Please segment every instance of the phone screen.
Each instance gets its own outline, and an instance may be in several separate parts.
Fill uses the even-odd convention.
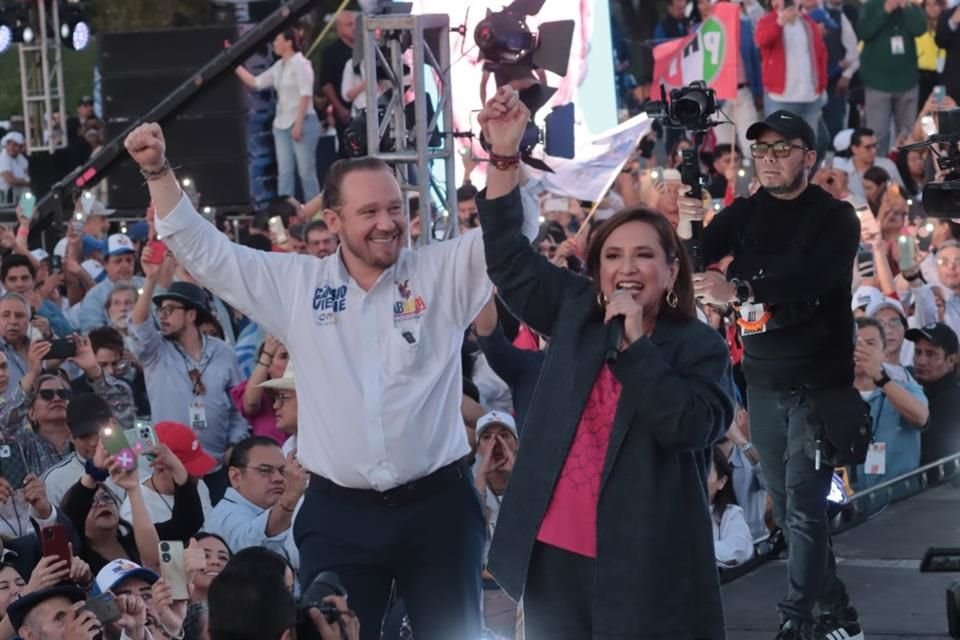
[[[22,215],[28,220],[32,218],[36,201],[34,194],[29,191],[25,191],[21,197],[19,203]]]

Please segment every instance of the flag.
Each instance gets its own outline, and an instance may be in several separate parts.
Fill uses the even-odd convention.
[[[544,189],[557,194],[588,201],[600,200],[606,193],[615,174],[620,171],[640,141],[649,131],[653,122],[646,114],[640,114],[601,134],[577,148],[574,158],[570,160],[561,160],[551,159],[550,163],[554,173],[542,173],[541,182]]]
[[[710,17],[693,34],[664,43],[654,48],[655,67],[653,77],[654,88],[663,84],[668,92],[672,89],[684,86],[695,80],[703,80],[716,91],[719,99],[736,99],[738,79],[740,24],[740,4],[731,2],[714,4]]]

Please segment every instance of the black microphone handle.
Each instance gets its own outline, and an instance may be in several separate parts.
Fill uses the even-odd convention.
[[[612,365],[616,363],[620,352],[620,345],[623,339],[624,333],[624,317],[621,315],[613,318],[608,327],[607,339],[605,353],[605,361],[607,365]]]

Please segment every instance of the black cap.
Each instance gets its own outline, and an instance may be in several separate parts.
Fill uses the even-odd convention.
[[[73,397],[67,407],[67,423],[73,437],[80,437],[99,432],[101,428],[113,418],[113,413],[108,403],[101,397],[94,393],[82,393]]]
[[[94,100],[89,96],[85,95],[80,98],[78,102],[78,105],[92,105],[94,104]]]
[[[764,131],[771,130],[777,132],[789,139],[801,138],[809,150],[816,150],[816,135],[808,123],[800,116],[790,111],[784,110],[778,110],[771,114],[764,120],[755,123],[748,128],[746,135],[748,140],[756,140]]]
[[[927,325],[921,328],[914,328],[907,331],[905,335],[906,339],[915,342],[922,339],[926,340],[944,349],[946,355],[957,354],[960,350],[960,342],[954,330],[945,324],[939,322]]]
[[[205,290],[194,284],[187,282],[174,282],[165,293],[154,296],[153,303],[158,306],[162,304],[164,300],[175,300],[185,305],[189,309],[197,311],[197,325],[212,317],[209,305],[209,299]]]
[[[6,612],[13,629],[16,633],[23,624],[26,617],[32,609],[47,600],[56,597],[66,597],[73,603],[86,600],[84,592],[74,585],[59,585],[31,593],[14,600],[9,604]]]

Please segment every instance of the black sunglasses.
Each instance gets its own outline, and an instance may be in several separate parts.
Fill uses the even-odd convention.
[[[61,388],[59,389],[42,389],[38,390],[37,395],[45,401],[52,401],[55,397],[59,397],[62,400],[68,400],[71,398],[72,394],[71,390]]]

